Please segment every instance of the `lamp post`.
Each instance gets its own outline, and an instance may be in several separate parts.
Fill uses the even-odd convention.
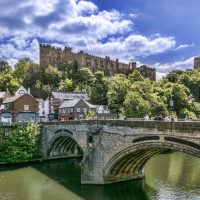
[[[138,114],[139,108],[139,106],[136,106],[137,113],[137,117],[138,119],[138,115],[139,113]]]
[[[98,114],[100,106],[101,105],[97,105],[96,108],[96,124],[98,128]]]
[[[173,123],[172,116],[172,110],[174,103],[172,99],[171,98],[169,103],[170,107],[170,114],[171,128],[171,133],[172,131],[172,121]]]
[[[169,103],[170,107],[170,117],[172,117],[172,110],[174,103],[172,99],[171,98]]]

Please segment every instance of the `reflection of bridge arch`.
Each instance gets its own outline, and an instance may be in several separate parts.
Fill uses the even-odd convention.
[[[74,135],[70,132],[69,131],[60,129],[56,131],[54,136],[51,139],[49,143],[49,147],[47,153],[48,156],[51,157],[63,157],[78,156],[82,156],[83,154],[83,150],[82,148],[73,136]]]
[[[136,141],[134,145],[123,150],[114,155],[106,165],[104,169],[104,179],[105,183],[113,182],[117,182],[127,180],[129,180],[133,178],[140,178],[143,176],[143,172],[144,166],[149,159],[153,156],[157,154],[159,154],[166,150],[171,150],[180,151],[193,156],[199,157],[200,155],[199,156],[200,145],[190,142],[182,140],[180,142],[179,139],[174,138],[166,137],[167,140],[164,143],[159,141],[145,141],[142,139],[137,138],[139,142]],[[182,144],[185,143],[184,145]]]

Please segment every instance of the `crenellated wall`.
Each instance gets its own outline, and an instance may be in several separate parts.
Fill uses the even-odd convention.
[[[66,61],[67,60],[77,61],[79,69],[83,67],[88,67],[94,73],[97,71],[103,71],[106,76],[112,76],[112,75],[121,73],[127,75],[133,72],[134,69],[136,69],[136,62],[130,62],[129,64],[120,62],[119,63],[118,59],[114,60],[110,59],[111,58],[107,56],[104,58],[88,54],[89,53],[85,53],[82,51],[77,52],[79,53],[74,53],[71,48],[66,47],[62,50],[61,48],[57,48],[50,45],[46,45],[40,44],[40,64],[43,68],[44,67],[49,64],[56,66],[57,65]],[[139,67],[141,68],[137,68],[141,73],[144,77],[148,78],[151,80],[156,80],[156,72],[155,68],[151,68],[144,66]]]

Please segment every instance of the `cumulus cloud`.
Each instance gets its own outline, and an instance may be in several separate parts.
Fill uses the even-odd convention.
[[[179,60],[174,62],[161,64],[162,63],[156,63],[156,64],[152,66],[155,67],[157,71],[157,79],[161,79],[164,76],[169,72],[170,72],[174,70],[182,70],[193,69],[194,61],[194,57],[190,57],[190,58]]]
[[[83,50],[87,52],[101,56],[109,56],[114,59],[118,58],[123,61],[138,60],[142,56],[149,56],[163,53],[167,51],[190,47],[185,44],[177,46],[176,43],[175,38],[170,36],[161,36],[160,34],[156,34],[149,36],[145,36],[135,32],[135,29],[133,20],[138,16],[134,13],[123,14],[116,10],[106,10],[100,11],[97,6],[92,1],[78,0],[7,0],[5,1],[0,1],[1,12],[0,13],[0,59],[6,59],[14,64],[19,59],[25,57],[29,57],[35,62],[39,63],[39,43],[40,41],[62,47],[66,45],[72,47],[76,51]],[[158,69],[160,69],[159,64],[157,64]],[[163,67],[167,69],[167,65]]]

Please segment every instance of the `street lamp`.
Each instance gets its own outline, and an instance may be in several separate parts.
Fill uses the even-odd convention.
[[[137,119],[138,117],[139,111],[138,113],[139,109],[139,106],[136,106],[137,114]]]
[[[172,117],[172,110],[174,103],[174,102],[171,98],[169,103],[170,107],[170,117]]]
[[[170,114],[171,128],[171,133],[172,131],[172,121],[173,123],[172,116],[172,110],[174,103],[172,99],[171,98],[169,103],[170,107]]]

